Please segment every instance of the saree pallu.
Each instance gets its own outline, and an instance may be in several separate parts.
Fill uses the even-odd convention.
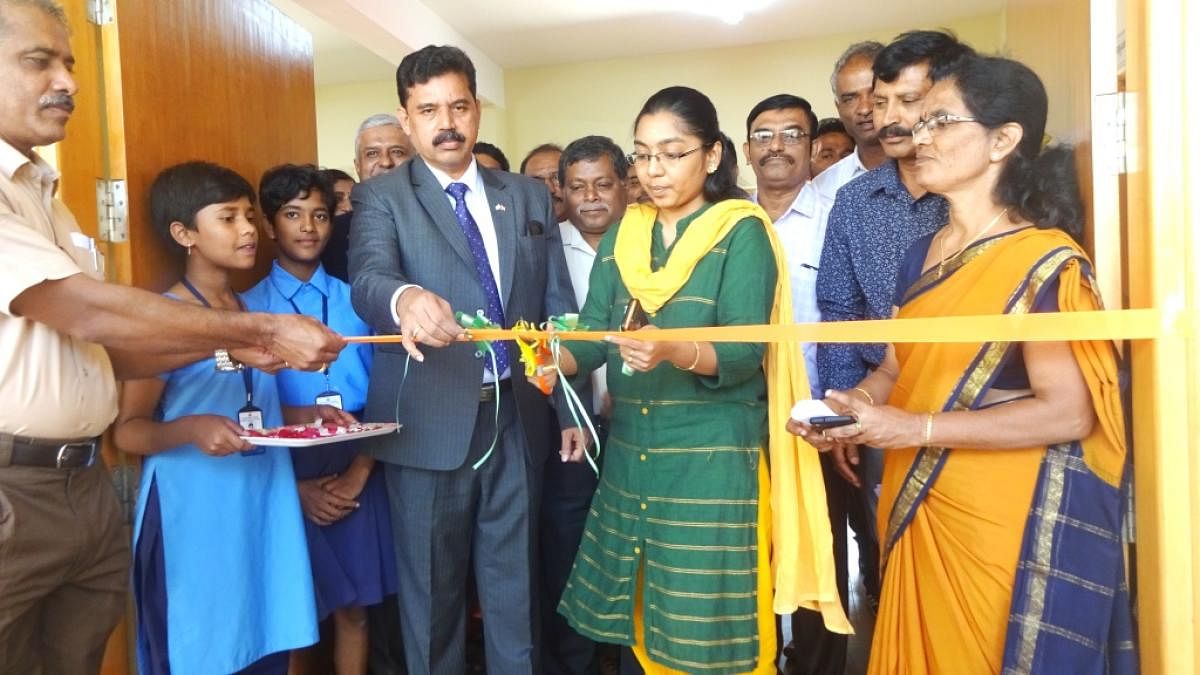
[[[1086,438],[1054,446],[1004,450],[928,447],[893,450],[886,452],[878,521],[884,570],[881,599],[869,669],[872,674],[917,673],[1129,673],[1138,670],[1121,531],[1128,461],[1116,355],[1110,342],[1071,342],[1072,352],[1090,390],[1098,422]],[[903,298],[899,318],[1028,313],[1057,280],[1060,311],[1082,311],[1100,308],[1086,257],[1068,236],[1059,231],[1028,228],[977,243],[948,265],[940,279],[933,269],[916,281]],[[915,413],[980,409],[985,394],[1020,344],[897,344],[900,373],[889,403]]]

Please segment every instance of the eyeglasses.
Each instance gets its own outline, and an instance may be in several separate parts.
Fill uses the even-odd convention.
[[[752,132],[749,135],[750,140],[757,145],[762,146],[769,146],[773,141],[777,134],[781,137],[782,141],[785,146],[792,146],[800,144],[803,140],[809,137],[808,133],[798,128],[793,127],[777,131],[766,129],[759,129]]]
[[[684,158],[702,149],[705,146],[701,145],[689,150],[681,152],[673,152],[663,151],[656,153],[643,153],[635,152],[627,155],[627,159],[631,165],[645,164],[648,165],[652,159],[656,160],[663,166],[672,166],[676,164]]]
[[[959,123],[970,122],[979,122],[979,120],[973,117],[944,113],[921,120],[914,124],[912,131],[913,138],[916,139],[919,133],[925,132],[929,133],[931,137],[943,127]]]

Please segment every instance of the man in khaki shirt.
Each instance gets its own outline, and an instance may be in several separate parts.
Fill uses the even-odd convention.
[[[344,342],[319,323],[306,317],[211,311],[136,289],[103,282],[102,259],[64,205],[53,197],[59,175],[32,151],[63,139],[77,89],[71,74],[73,63],[64,15],[54,0],[0,0],[0,673],[98,673],[106,639],[125,609],[130,547],[123,534],[120,508],[104,467],[96,462],[97,439],[116,415],[116,379],[146,377],[209,357],[215,349],[228,348],[236,358],[269,370],[283,366],[316,369],[335,359]]]

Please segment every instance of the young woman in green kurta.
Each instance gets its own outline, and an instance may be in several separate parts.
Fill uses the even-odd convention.
[[[771,588],[760,523],[759,479],[767,438],[767,413],[762,344],[653,342],[615,336],[609,343],[566,342],[561,357],[562,374],[588,373],[606,363],[614,406],[602,474],[573,571],[558,609],[577,631],[593,639],[631,645],[646,672],[751,672],[775,655],[773,624],[769,597],[760,598],[761,581]],[[594,329],[619,329],[632,296],[648,309],[650,325],[643,329],[768,324],[776,291],[777,267],[765,220],[736,186],[736,156],[732,143],[719,132],[715,110],[704,94],[682,86],[660,90],[646,103],[636,122],[633,163],[655,206],[632,204],[621,226],[609,232],[600,245],[580,323]],[[675,278],[664,293],[645,292],[654,273]],[[675,264],[689,257],[695,266]]]

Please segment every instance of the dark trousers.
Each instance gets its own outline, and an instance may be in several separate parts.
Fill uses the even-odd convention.
[[[99,671],[107,639],[125,611],[129,577],[130,549],[121,508],[105,466],[97,465],[77,470],[8,466],[0,467],[0,673],[53,673],[57,675],[93,675]]]
[[[596,655],[597,643],[575,632],[557,611],[558,603],[564,590],[580,544],[598,478],[588,463],[563,463],[557,452],[552,452],[545,463],[540,522],[541,566],[541,615],[542,619],[541,644],[544,672],[559,675],[583,675],[592,671]],[[554,421],[552,439],[559,437],[558,426]],[[598,429],[603,445],[604,430]]]
[[[385,596],[379,604],[366,607],[369,643],[368,668],[369,675],[407,675],[400,624],[400,610],[397,594]]]
[[[853,532],[858,545],[860,570],[867,595],[878,601],[880,593],[880,551],[877,525],[878,491],[882,476],[883,450],[862,446],[859,452],[860,461],[855,470],[863,486],[857,491],[859,508],[850,508],[848,514],[850,527]]]
[[[461,675],[465,670],[466,591],[468,566],[473,564],[483,615],[487,670],[494,675],[539,672],[534,644],[533,608],[536,596],[533,580],[534,534],[539,497],[538,467],[533,466],[512,394],[505,391],[500,400],[500,438],[490,457],[476,470],[471,466],[484,456],[494,437],[493,404],[481,404],[466,461],[457,470],[433,471],[385,463],[397,558],[401,628],[408,670],[414,674]]]
[[[792,614],[792,624],[794,653],[788,661],[788,672],[803,675],[843,675],[847,657],[848,636],[833,633],[825,629],[821,615],[817,612],[802,609]],[[847,519],[848,510],[861,502],[854,487],[838,474],[834,468],[831,456],[827,452],[820,455],[832,531],[837,585],[843,608],[848,610]]]

